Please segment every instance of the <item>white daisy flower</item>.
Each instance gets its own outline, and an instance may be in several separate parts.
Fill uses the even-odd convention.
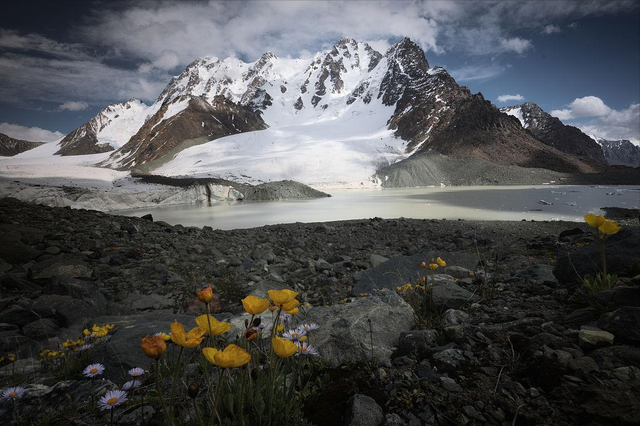
[[[302,336],[306,335],[306,331],[298,329],[294,329],[296,330],[291,330],[284,333],[283,334],[283,338],[294,341],[299,340]]]
[[[285,324],[287,324],[291,318],[292,317],[291,315],[286,313],[282,313],[280,316],[280,323]]]
[[[109,391],[103,396],[99,400],[98,404],[101,410],[109,410],[123,403],[127,400],[126,392],[121,390],[112,390],[114,391]]]
[[[83,375],[86,377],[92,378],[97,376],[103,373],[105,368],[102,364],[92,364],[88,366],[83,370]]]
[[[297,351],[296,356],[301,355],[313,356],[317,356],[319,351],[307,343],[305,342],[297,342],[296,344],[298,348],[298,353]]]
[[[315,330],[316,330],[320,327],[315,323],[311,323],[309,324],[303,324],[299,326],[299,328],[305,330],[303,331],[309,332]]]
[[[11,400],[20,398],[23,396],[25,392],[25,388],[18,386],[16,387],[11,387],[7,389],[2,392],[2,399],[7,400]]]
[[[128,391],[136,389],[141,386],[141,382],[137,380],[132,380],[123,384],[122,389],[126,391]]]
[[[129,375],[133,377],[138,377],[144,374],[145,372],[144,368],[136,367],[131,369],[128,372]]]
[[[82,345],[78,350],[78,351],[83,352],[91,349],[94,346],[91,344],[84,344],[86,345]]]

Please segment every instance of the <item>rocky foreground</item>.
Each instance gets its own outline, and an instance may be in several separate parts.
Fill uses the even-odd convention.
[[[323,357],[341,367],[326,367],[330,378],[305,403],[306,418],[314,424],[389,425],[630,425],[640,423],[640,229],[637,211],[613,210],[607,216],[623,226],[623,230],[606,240],[608,270],[620,276],[614,288],[587,300],[575,298],[578,278],[595,272],[600,262],[597,240],[585,224],[561,222],[476,222],[433,220],[377,219],[327,223],[278,225],[246,230],[222,231],[170,225],[149,219],[112,216],[101,212],[37,206],[6,198],[0,200],[0,356],[6,356],[0,369],[0,387],[22,384],[27,390],[16,406],[23,418],[37,419],[40,401],[62,401],[67,394],[76,399],[88,398],[89,380],[57,380],[41,370],[37,352],[76,337],[86,325],[115,323],[109,342],[95,353],[95,360],[107,368],[100,389],[124,382],[123,370],[149,363],[138,347],[144,335],[166,330],[175,318],[187,324],[204,309],[194,293],[210,282],[218,295],[215,305],[218,318],[232,321],[232,334],[240,333],[245,318],[239,300],[249,293],[263,296],[268,288],[292,288],[313,305],[307,319],[321,325],[313,341]],[[428,313],[417,316],[396,288],[426,275],[432,299]],[[427,275],[419,263],[439,255],[448,265]],[[136,414],[122,410],[116,417],[116,424],[140,424]],[[0,404],[0,423],[12,421],[11,404]],[[65,424],[93,424],[97,419],[67,417]],[[5,360],[9,351],[17,356],[15,363]],[[159,414],[149,424],[160,424]]]

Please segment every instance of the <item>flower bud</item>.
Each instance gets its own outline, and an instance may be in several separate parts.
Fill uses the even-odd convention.
[[[188,387],[187,392],[189,397],[193,399],[197,398],[200,389],[198,384],[196,383],[191,383]]]

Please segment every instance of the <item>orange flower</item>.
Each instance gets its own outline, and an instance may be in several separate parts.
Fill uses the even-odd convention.
[[[253,315],[258,315],[264,312],[269,306],[269,299],[259,299],[257,296],[250,295],[246,297],[241,301],[246,312]]]
[[[197,317],[195,320],[199,328],[203,329],[206,335],[217,336],[228,332],[231,326],[230,322],[220,322],[214,316],[204,314]]]
[[[250,342],[254,340],[258,337],[259,334],[258,331],[252,328],[248,329],[242,334],[245,340],[245,341]]]
[[[291,341],[286,339],[281,338],[276,336],[277,337],[272,338],[272,345],[275,352],[279,357],[285,358],[294,355],[297,351],[297,345]]]
[[[171,338],[174,343],[185,348],[193,348],[199,345],[202,341],[204,337],[205,330],[199,327],[195,327],[186,334],[185,331],[184,326],[180,323],[176,321],[171,324]]]
[[[282,290],[268,290],[269,297],[274,304],[274,305],[279,306],[284,305],[288,303],[294,299],[298,294],[297,292],[287,289]]]
[[[436,261],[438,265],[442,267],[446,267],[446,263],[443,259],[442,260],[439,256]]]
[[[426,266],[426,262],[422,261],[424,262],[421,262],[421,266],[422,268],[426,268],[427,264]]]
[[[208,304],[213,298],[213,291],[211,285],[208,285],[208,287],[199,291],[197,294],[198,299],[202,302]]]
[[[420,277],[420,281],[424,283],[426,281],[426,277],[422,276],[424,277]]]
[[[141,348],[146,356],[158,360],[162,355],[165,351],[167,347],[165,341],[159,336],[147,336],[142,339]]]

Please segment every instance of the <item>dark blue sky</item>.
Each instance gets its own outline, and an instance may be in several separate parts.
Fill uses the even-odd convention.
[[[292,1],[270,2],[54,1],[3,1],[0,17],[0,131],[20,136],[20,129],[36,127],[53,132],[67,133],[85,122],[110,103],[137,97],[150,104],[172,77],[198,56],[211,55],[222,57],[235,55],[250,62],[269,49],[280,56],[304,56],[331,45],[343,35],[370,42],[379,49],[405,35],[423,46],[430,65],[442,65],[460,82],[500,107],[531,100],[566,122],[603,137],[640,139],[640,12],[638,1],[573,1],[351,2],[317,2],[311,5]],[[499,102],[499,96],[512,95],[509,101]]]

